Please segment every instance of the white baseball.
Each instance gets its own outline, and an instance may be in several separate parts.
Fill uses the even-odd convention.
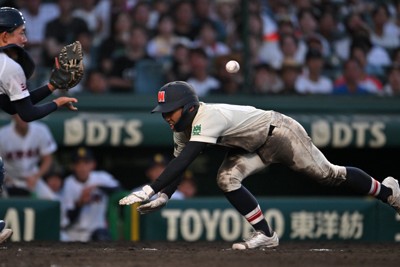
[[[235,73],[239,71],[240,70],[240,66],[238,62],[234,60],[229,60],[231,61],[228,61],[225,67],[226,67],[226,71],[230,73]]]

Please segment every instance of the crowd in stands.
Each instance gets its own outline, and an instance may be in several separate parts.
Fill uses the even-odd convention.
[[[40,84],[45,80],[53,64],[53,59],[63,45],[79,40],[84,48],[86,72],[85,80],[69,92],[78,94],[87,92],[95,94],[114,93],[154,93],[163,83],[175,80],[184,80],[194,85],[200,97],[215,94],[232,95],[246,93],[259,95],[272,94],[315,94],[358,95],[371,94],[383,96],[399,95],[400,49],[400,1],[394,0],[247,0],[168,0],[20,0],[11,2],[21,10],[26,20],[26,31],[29,43],[27,47],[37,64],[35,75],[30,82]],[[228,74],[224,68],[226,61],[236,59],[243,66],[238,74]]]

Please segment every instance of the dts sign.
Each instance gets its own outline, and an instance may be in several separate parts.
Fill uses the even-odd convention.
[[[376,121],[350,121],[346,122],[322,120],[316,120],[311,125],[311,137],[314,143],[318,147],[325,147],[330,146],[334,148],[342,148],[351,146],[352,144],[358,148],[379,148],[386,145],[387,139],[384,131],[385,129],[385,123]]]

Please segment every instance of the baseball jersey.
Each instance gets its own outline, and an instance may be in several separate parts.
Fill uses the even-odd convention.
[[[42,156],[51,154],[57,150],[57,145],[47,125],[40,122],[30,122],[28,127],[30,128],[25,136],[18,135],[15,129],[14,122],[0,128],[0,154],[3,158],[7,176],[11,179],[12,184],[21,188],[27,188],[25,177],[30,176],[38,172],[39,168],[39,163]]]
[[[27,97],[30,95],[26,83],[26,77],[22,68],[19,64],[5,54],[0,52],[0,94],[4,94],[8,95],[11,101],[19,100]]]
[[[75,204],[80,199],[83,189],[90,186],[116,187],[120,185],[117,180],[110,174],[104,171],[92,171],[89,175],[87,181],[83,183],[77,180],[74,175],[66,177],[63,190],[63,195],[61,203],[61,209],[64,214],[62,217],[61,227],[66,228],[63,232],[63,235],[66,240],[64,241],[80,241],[85,242],[90,240],[90,237],[93,231],[97,229],[103,229],[107,227],[106,216],[108,201],[108,197],[106,193],[97,188],[92,192],[92,201],[81,208],[79,215],[76,221],[71,226],[67,216],[66,215],[67,210],[75,210]]]
[[[201,102],[197,113],[192,123],[191,133],[183,132],[174,132],[174,141],[175,145],[174,156],[177,157],[181,152],[188,141],[194,141],[220,145],[223,146],[241,148],[249,152],[253,152],[258,148],[265,143],[268,135],[269,126],[272,118],[272,112],[258,109],[254,107],[225,104],[208,104]]]

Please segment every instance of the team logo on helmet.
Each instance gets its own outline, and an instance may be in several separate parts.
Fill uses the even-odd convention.
[[[158,94],[158,102],[160,103],[164,103],[165,101],[165,91],[159,91]]]

